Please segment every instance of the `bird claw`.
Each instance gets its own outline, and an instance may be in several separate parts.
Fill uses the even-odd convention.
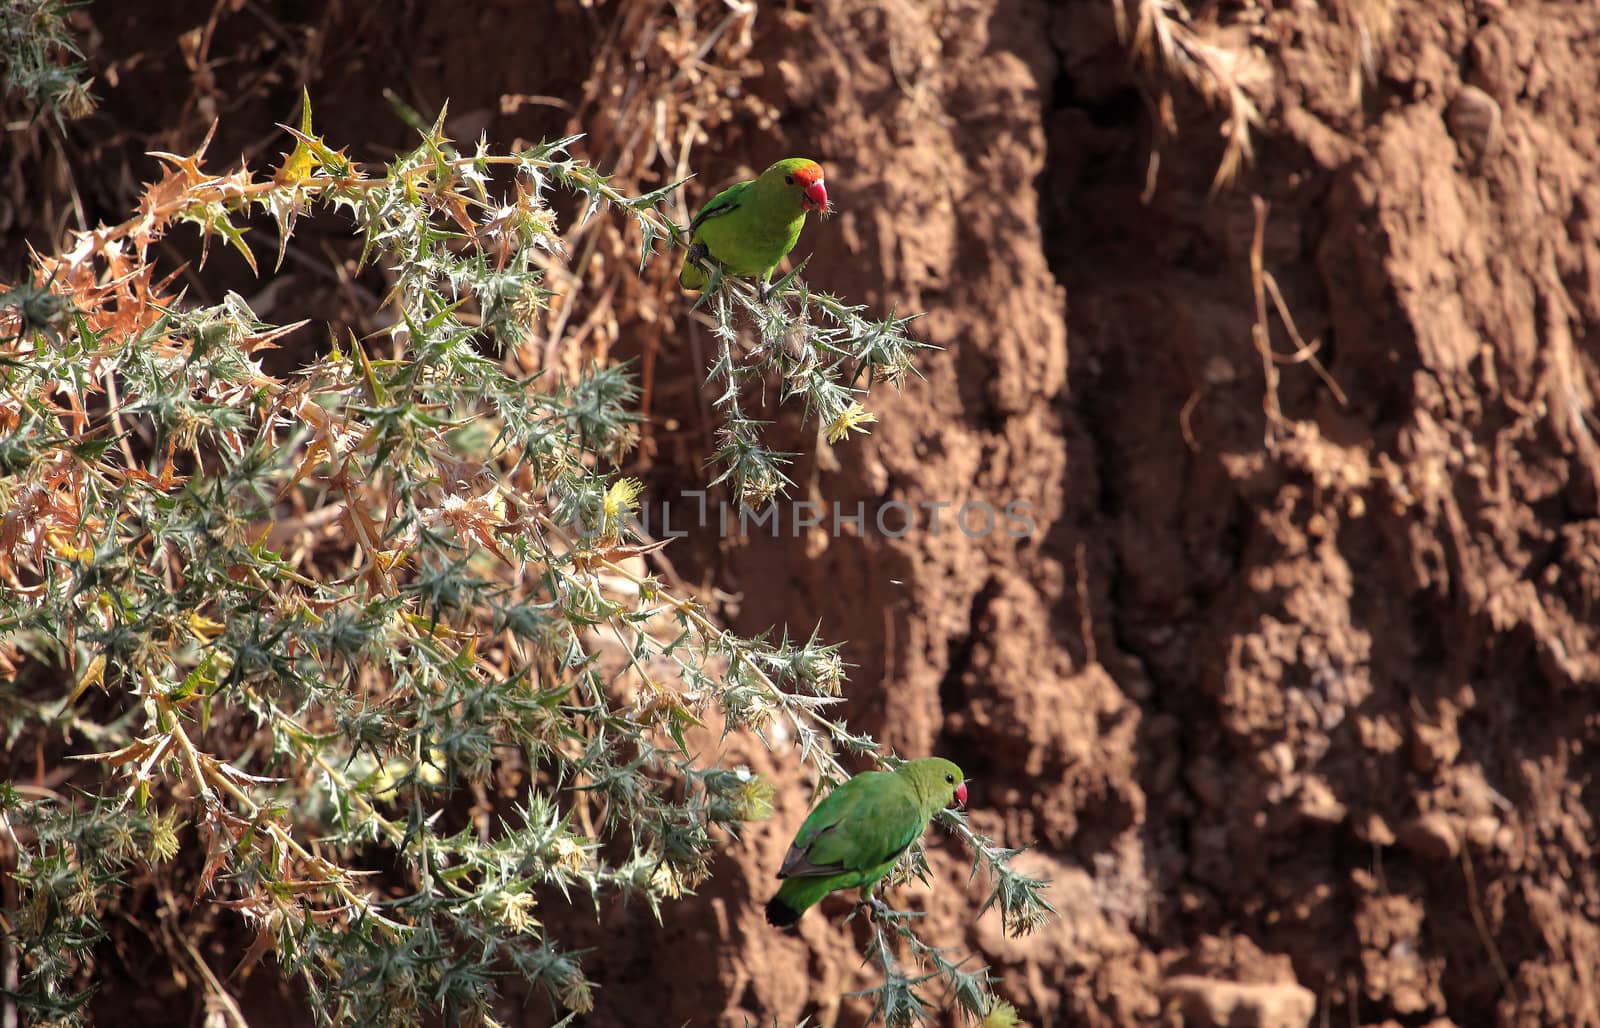
[[[721,263],[712,258],[706,245],[702,243],[695,243],[689,247],[686,257],[689,261],[706,273],[708,281],[700,290],[700,294],[691,308],[691,311],[698,310],[714,294],[719,290],[723,277],[723,268]]]
[[[887,904],[876,895],[857,901],[857,909],[863,909],[870,922],[877,923],[880,919],[887,918],[891,911]]]

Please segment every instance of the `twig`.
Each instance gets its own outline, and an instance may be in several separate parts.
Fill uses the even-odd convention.
[[[226,989],[188,938],[180,934],[179,941],[206,983],[208,995],[214,1000],[229,1024],[235,1028],[249,1028],[248,1023],[236,1001]]]
[[[1275,450],[1277,443],[1276,431],[1284,422],[1278,398],[1279,374],[1270,344],[1263,276],[1263,255],[1264,233],[1268,204],[1258,195],[1252,198],[1255,215],[1255,223],[1250,252],[1250,273],[1256,313],[1256,319],[1251,331],[1252,341],[1261,358],[1264,378],[1263,409],[1266,415],[1265,443],[1269,451]]]
[[[1507,995],[1516,1000],[1516,989],[1508,969],[1500,953],[1493,933],[1490,929],[1480,903],[1472,862],[1466,844],[1460,847],[1460,858],[1467,894],[1468,910],[1483,946]]]
[[[1086,666],[1098,665],[1097,650],[1094,633],[1092,608],[1088,586],[1088,574],[1085,543],[1079,542],[1075,548],[1076,580],[1076,592],[1079,605],[1080,619],[1080,631],[1085,652]]]
[[[1279,317],[1297,348],[1295,353],[1288,355],[1274,355],[1274,359],[1282,364],[1309,363],[1332,393],[1341,407],[1349,407],[1346,395],[1316,355],[1321,343],[1318,339],[1308,343],[1302,339],[1276,281],[1270,272],[1263,271],[1262,276],[1266,287],[1272,298]]]
[[[1270,450],[1277,442],[1273,429],[1285,424],[1278,398],[1279,374],[1277,366],[1308,362],[1342,407],[1348,406],[1348,398],[1315,354],[1321,341],[1306,342],[1301,336],[1275,279],[1263,266],[1264,231],[1269,204],[1258,195],[1252,197],[1255,221],[1250,252],[1250,270],[1256,317],[1252,330],[1252,340],[1262,359],[1265,384],[1263,407],[1268,419],[1266,443]],[[1276,353],[1271,346],[1266,297],[1270,294],[1279,317],[1297,350],[1287,356]]]

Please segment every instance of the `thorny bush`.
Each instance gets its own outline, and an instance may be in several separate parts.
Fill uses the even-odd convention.
[[[718,717],[723,732],[783,730],[823,784],[843,779],[839,755],[894,759],[829,715],[845,671],[834,646],[734,637],[647,572],[649,549],[629,529],[640,486],[614,470],[636,439],[635,386],[625,367],[591,367],[571,379],[517,377],[513,360],[549,300],[545,269],[563,255],[552,196],[575,193],[584,217],[620,209],[642,236],[641,264],[679,231],[658,210],[673,187],[627,197],[559,141],[508,154],[457,151],[435,123],[416,148],[381,168],[361,168],[313,132],[309,100],[289,151],[271,175],[207,170],[203,152],[158,155],[166,167],[128,222],[85,232],[0,296],[0,711],[8,744],[29,735],[89,774],[0,784],[0,848],[15,879],[3,926],[21,1008],[31,1020],[82,1023],[98,943],[130,880],[193,856],[198,902],[237,912],[256,934],[241,969],[270,955],[301,984],[320,1023],[411,1024],[428,1012],[457,1024],[490,1020],[504,973],[522,975],[573,1016],[591,1009],[593,982],[540,921],[541,904],[629,899],[654,911],[702,882],[718,839],[771,812],[771,784],[693,753],[685,734]],[[915,348],[900,318],[877,323],[790,277],[766,304],[732,281],[706,298],[723,351],[712,367],[727,421],[721,471],[747,501],[771,497],[784,481],[738,396],[775,378],[836,437],[868,422],[855,381],[899,380]],[[314,362],[282,378],[264,372],[260,354],[306,322],[266,324],[234,293],[212,307],[187,304],[152,245],[184,223],[257,265],[244,233],[252,216],[275,221],[279,264],[302,216],[315,210],[349,218],[367,261],[391,275],[391,328],[373,337],[330,339]],[[962,971],[898,918],[888,925],[921,975],[904,974],[878,928],[872,955],[886,969],[877,1007],[888,1023],[906,1023],[928,1007],[918,990],[932,975],[971,1017],[999,1008],[983,970]],[[949,812],[942,821],[968,844],[1009,929],[1029,931],[1049,913],[1040,882],[1009,867],[1010,856]],[[210,999],[233,1010],[222,983],[190,949]],[[903,872],[926,871],[916,850]]]

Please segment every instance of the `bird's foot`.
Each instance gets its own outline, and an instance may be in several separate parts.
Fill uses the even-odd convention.
[[[875,895],[857,901],[857,909],[864,911],[869,920],[875,923],[888,917],[892,912],[886,903]]]
[[[719,291],[723,280],[723,265],[710,256],[708,248],[702,243],[695,243],[687,250],[687,259],[706,274],[707,280],[700,289],[700,293],[690,311],[697,310]]]

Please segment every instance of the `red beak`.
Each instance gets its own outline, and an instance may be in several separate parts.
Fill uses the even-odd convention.
[[[828,204],[828,200],[823,178],[818,178],[804,188],[805,199],[802,205],[804,209],[809,210],[824,211]]]
[[[957,785],[954,793],[957,803],[962,806],[965,806],[967,801],[967,787],[965,781]]]

